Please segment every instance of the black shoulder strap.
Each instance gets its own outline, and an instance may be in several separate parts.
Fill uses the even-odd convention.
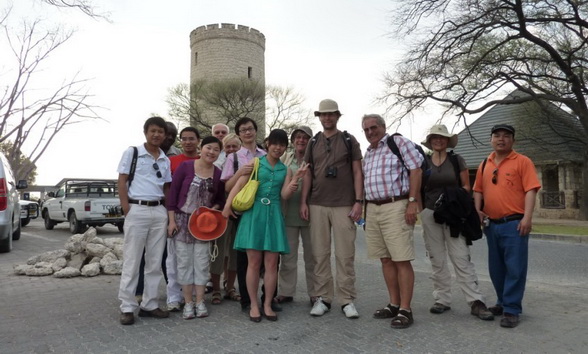
[[[343,136],[344,142],[346,146],[348,154],[348,163],[351,163],[352,161],[352,146],[350,134],[345,130],[344,132],[343,130]]]
[[[133,181],[137,163],[138,155],[138,148],[134,146],[133,147],[133,155],[129,173],[127,181],[128,181],[128,188],[131,186],[132,182]]]
[[[403,136],[399,133],[395,133],[393,134],[387,138],[387,144],[390,149],[398,158],[402,164],[405,169],[408,170],[408,169],[402,156],[396,143],[394,139],[395,136]]]
[[[234,175],[237,172],[238,168],[238,159],[237,154],[235,151],[233,154],[233,163]]]
[[[314,171],[314,167],[313,150],[319,136],[320,136],[321,132],[317,132],[314,137],[311,138],[310,145],[309,159],[308,164],[309,162],[312,171]]]
[[[461,187],[462,185],[462,181],[461,181],[459,164],[458,155],[453,152],[455,151],[450,151],[448,154],[449,159],[453,166],[458,182],[458,186]]]

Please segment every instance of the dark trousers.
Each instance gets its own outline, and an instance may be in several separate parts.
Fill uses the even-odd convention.
[[[141,295],[143,294],[144,284],[144,279],[145,257],[145,251],[143,251],[143,255],[142,256],[140,265],[139,274],[138,284],[136,290],[135,295]],[[167,242],[165,242],[165,246],[163,254],[162,263],[162,268],[163,274],[166,284],[168,283],[166,267],[167,251]]]

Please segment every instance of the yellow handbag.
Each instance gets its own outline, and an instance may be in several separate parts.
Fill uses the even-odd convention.
[[[254,160],[254,167],[252,171],[248,181],[244,186],[237,194],[234,198],[232,202],[231,206],[233,210],[239,212],[243,212],[249,209],[253,206],[255,198],[256,193],[259,185],[259,181],[257,179],[257,175],[259,167],[259,158],[256,157]]]

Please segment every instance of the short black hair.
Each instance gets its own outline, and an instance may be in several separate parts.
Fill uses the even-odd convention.
[[[184,127],[180,132],[179,136],[181,137],[183,132],[191,132],[195,133],[196,137],[199,139],[200,139],[200,135],[197,129],[193,127]]]
[[[200,146],[202,147],[208,144],[213,143],[218,143],[220,147],[221,151],[223,149],[223,145],[221,141],[217,138],[213,136],[208,136],[203,139],[202,140]]]
[[[258,129],[256,122],[252,119],[247,117],[243,117],[238,120],[235,125],[235,132],[238,136],[239,134],[239,132],[240,126],[250,122],[250,123],[254,124],[253,125],[256,132]]]
[[[144,124],[144,133],[147,133],[148,129],[150,125],[155,125],[163,129],[166,135],[168,131],[168,128],[166,122],[163,118],[156,116],[147,119]]]
[[[288,146],[288,136],[287,132],[281,129],[275,129],[273,130],[272,130],[267,138],[267,145],[283,145]]]

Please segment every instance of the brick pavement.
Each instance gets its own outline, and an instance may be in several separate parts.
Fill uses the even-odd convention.
[[[394,330],[389,327],[389,320],[373,320],[371,315],[375,309],[384,306],[387,297],[378,261],[367,260],[363,251],[358,252],[356,263],[358,294],[356,305],[361,316],[358,320],[347,320],[337,304],[324,317],[314,318],[308,315],[310,308],[304,292],[304,276],[299,276],[298,292],[294,303],[286,304],[276,324],[265,320],[258,324],[249,321],[246,313],[241,312],[238,303],[226,301],[218,306],[208,305],[210,317],[203,319],[183,320],[180,313],[175,313],[168,319],[137,318],[134,326],[121,326],[118,322],[118,307],[117,292],[119,277],[102,275],[94,278],[57,279],[50,277],[37,278],[12,275],[12,264],[24,262],[28,256],[38,253],[33,243],[25,238],[18,242],[31,242],[26,252],[18,250],[0,257],[0,353],[7,353],[294,353],[365,353],[388,352],[413,353],[487,353],[502,352],[555,353],[584,352],[588,344],[586,333],[586,287],[558,287],[538,281],[529,282],[524,302],[525,310],[520,326],[514,329],[500,328],[499,321],[485,322],[471,316],[459,290],[455,286],[452,310],[442,315],[429,314],[432,287],[426,265],[416,264],[416,281],[413,305],[415,324],[408,329]],[[492,287],[487,278],[480,275],[481,287],[491,303],[495,299]],[[39,251],[58,248],[39,244]],[[364,241],[358,236],[358,244]]]

